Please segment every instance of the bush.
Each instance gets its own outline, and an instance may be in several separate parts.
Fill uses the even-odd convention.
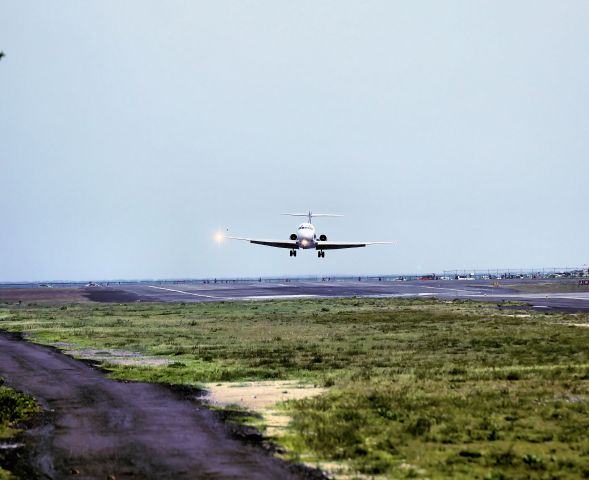
[[[12,423],[20,421],[24,419],[31,413],[37,410],[36,404],[33,398],[27,395],[15,391],[6,387],[0,387],[0,429],[8,427]]]

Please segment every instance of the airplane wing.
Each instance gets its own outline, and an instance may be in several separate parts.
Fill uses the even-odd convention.
[[[224,238],[231,239],[247,241],[253,244],[275,247],[280,248],[297,249],[299,248],[296,240],[274,240],[256,239],[252,239],[248,238],[228,236]]]
[[[338,249],[353,248],[364,247],[369,245],[378,244],[390,244],[394,242],[340,242],[322,241],[318,241],[316,247],[317,250],[327,250]]]

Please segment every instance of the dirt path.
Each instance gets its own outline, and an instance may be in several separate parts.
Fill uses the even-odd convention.
[[[186,400],[163,386],[139,383],[123,383],[110,380],[100,371],[49,348],[22,341],[11,335],[0,333],[0,374],[10,386],[35,396],[44,408],[50,412],[48,424],[31,430],[27,434],[32,445],[32,463],[46,478],[105,479],[111,478],[172,479],[280,479],[303,478],[308,475],[295,467],[270,456],[259,448],[231,438],[225,425],[216,418],[213,413],[192,400]]]

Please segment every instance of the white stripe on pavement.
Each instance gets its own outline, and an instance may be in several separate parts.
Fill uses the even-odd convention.
[[[207,298],[220,299],[224,298],[222,297],[213,296],[209,295],[199,294],[173,289],[161,287],[153,286],[148,285],[150,286],[147,287],[162,290],[189,295]]]

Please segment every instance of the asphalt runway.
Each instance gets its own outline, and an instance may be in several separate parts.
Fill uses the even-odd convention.
[[[157,302],[199,302],[222,301],[344,297],[388,297],[392,298],[431,297],[448,300],[457,299],[467,299],[500,303],[509,301],[522,302],[537,310],[589,311],[589,291],[565,292],[558,291],[543,293],[529,293],[516,289],[522,285],[522,280],[501,282],[501,287],[494,287],[490,281],[447,280],[423,281],[291,281],[280,283],[261,282],[241,283],[177,283],[164,283],[121,285],[116,290],[125,292],[128,296],[135,295],[135,300]],[[528,281],[523,284],[532,285],[539,281]]]
[[[10,304],[20,302],[61,304],[87,302],[131,303],[136,302],[186,302],[247,301],[281,299],[342,298],[360,297],[387,298],[435,297],[442,300],[465,299],[501,303],[510,301],[524,303],[526,307],[538,310],[578,312],[589,311],[589,286],[578,288],[576,280],[518,279],[501,281],[499,286],[495,286],[491,280],[423,280],[400,281],[365,279],[355,281],[334,279],[327,281],[289,280],[281,281],[252,281],[248,282],[228,280],[208,281],[162,281],[129,283],[125,282],[96,286],[69,285],[52,288],[40,288],[36,286],[0,287],[0,301]],[[535,290],[543,293],[529,293]]]

